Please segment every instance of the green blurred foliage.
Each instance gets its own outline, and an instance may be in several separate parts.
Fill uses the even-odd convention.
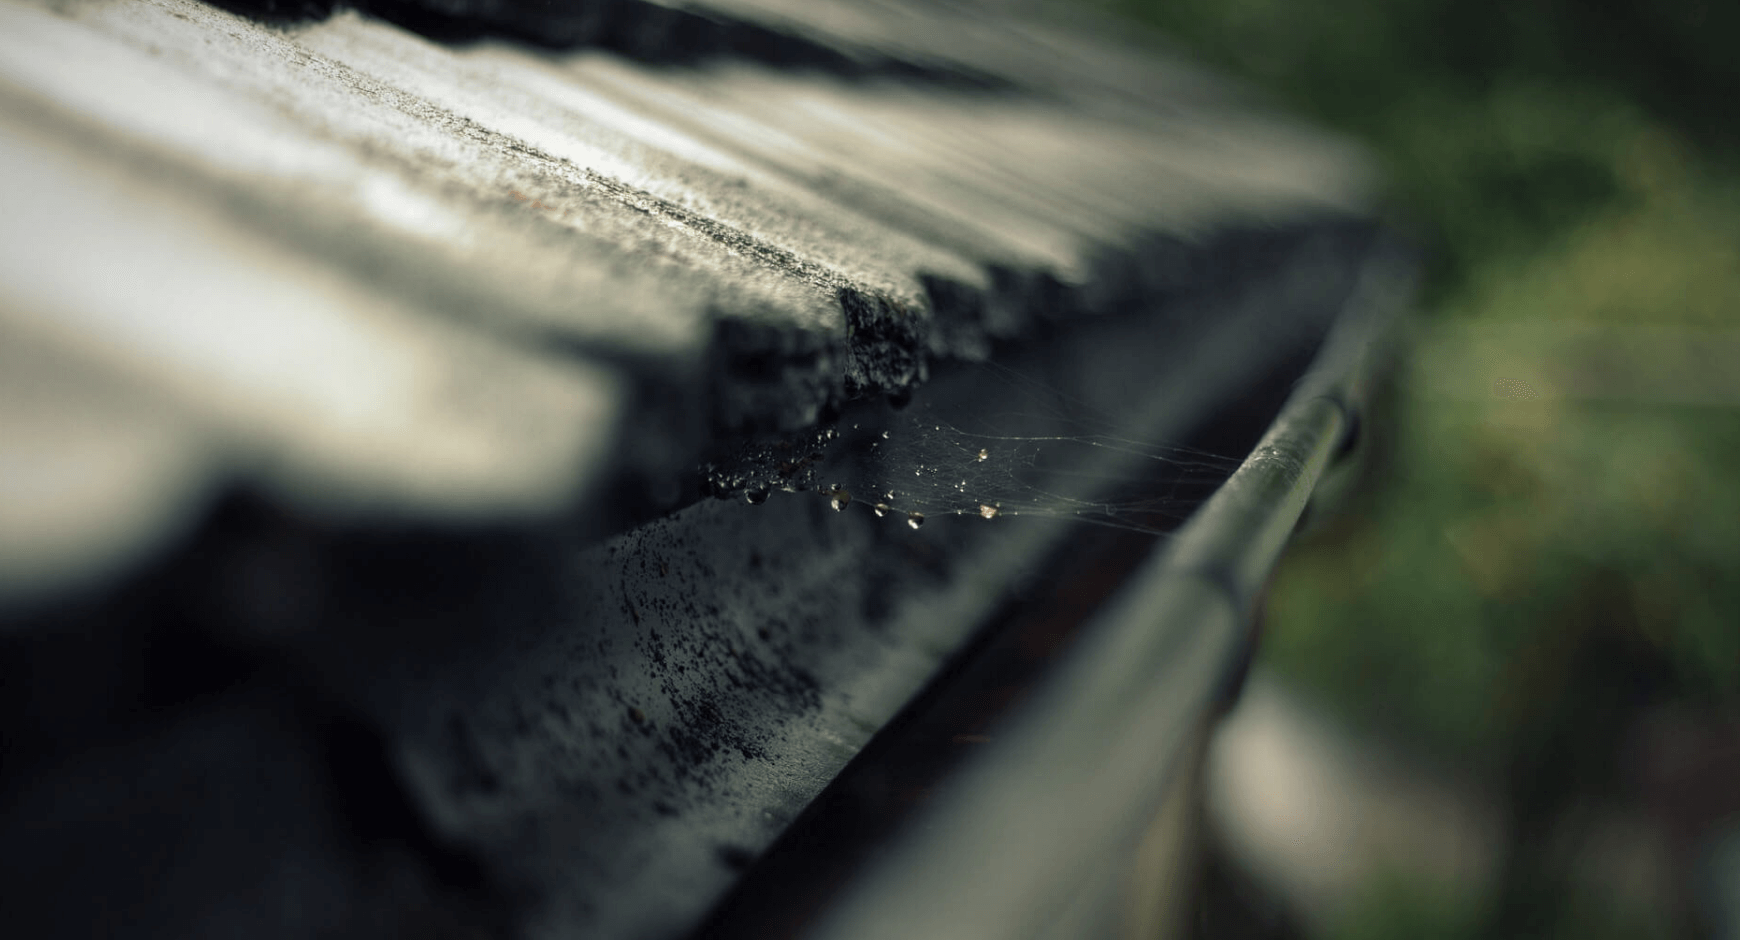
[[[1373,880],[1348,912],[1340,918],[1335,934],[1338,940],[1387,940],[1400,936],[1416,940],[1482,940],[1491,936],[1476,911],[1471,911],[1455,891],[1400,875],[1386,875]],[[1574,912],[1549,932],[1533,935],[1529,940],[1654,940],[1665,935],[1649,914],[1599,897],[1581,896],[1573,906]]]
[[[1740,324],[1740,69],[1731,41],[1740,34],[1740,5],[1687,0],[1332,0],[1314,5],[1265,0],[1104,0],[1299,110],[1362,140],[1387,168],[1393,206],[1434,252],[1436,264],[1422,312],[1429,319],[1503,323],[1548,320],[1725,328]],[[1740,578],[1740,422],[1733,407],[1676,407],[1619,401],[1449,404],[1415,395],[1404,363],[1395,393],[1387,482],[1349,519],[1290,560],[1273,604],[1278,624],[1267,657],[1346,706],[1452,752],[1476,756],[1502,743],[1506,729],[1483,712],[1521,656],[1553,636],[1606,618],[1664,653],[1684,693],[1722,698],[1740,690]],[[1584,610],[1597,588],[1629,613]]]
[[[1536,249],[1590,212],[1628,195],[1625,165],[1644,135],[1664,131],[1669,139],[1685,138],[1702,151],[1727,152],[1737,141],[1740,123],[1730,119],[1740,88],[1732,37],[1740,36],[1740,4],[1687,0],[1342,0],[1311,4],[1271,0],[1107,0],[1113,7],[1186,43],[1193,53],[1256,82],[1293,108],[1369,141],[1386,165],[1399,201],[1436,240],[1439,250],[1434,293],[1489,259]]]
[[[1740,696],[1740,403],[1559,394],[1521,403],[1477,394],[1483,362],[1467,362],[1471,394],[1446,398],[1425,388],[1405,355],[1388,398],[1375,486],[1288,556],[1272,593],[1264,662],[1354,723],[1497,783],[1510,800],[1517,836],[1491,909],[1399,881],[1379,884],[1338,936],[1511,936],[1527,910],[1530,936],[1651,936],[1649,917],[1621,918],[1559,876],[1533,844],[1579,801],[1629,799],[1623,733],[1647,709],[1666,703],[1736,703]],[[1433,343],[1433,325],[1499,326],[1564,321],[1630,328],[1677,326],[1740,337],[1740,3],[1699,0],[1324,0],[1103,0],[1296,110],[1367,144],[1387,175],[1394,218],[1432,252],[1419,344]],[[1685,365],[1630,357],[1622,344],[1612,352],[1622,366],[1664,387],[1710,377],[1674,374]],[[1553,364],[1541,357],[1513,377],[1538,384]]]

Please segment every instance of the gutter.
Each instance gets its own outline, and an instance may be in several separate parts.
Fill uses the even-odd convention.
[[[1318,358],[1251,455],[1221,489],[1105,608],[1056,670],[930,806],[846,894],[812,936],[826,940],[923,937],[1013,938],[1077,933],[1082,917],[1105,924],[1119,914],[1106,909],[1101,872],[1134,855],[1141,834],[1179,782],[1200,725],[1241,654],[1256,600],[1327,470],[1350,453],[1379,338],[1406,282],[1392,252],[1378,252]]]

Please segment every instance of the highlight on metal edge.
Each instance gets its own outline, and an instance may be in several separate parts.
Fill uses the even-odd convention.
[[[1215,691],[1238,650],[1254,602],[1324,472],[1353,428],[1353,405],[1363,397],[1374,345],[1401,304],[1408,278],[1393,252],[1376,252],[1317,358],[1251,455],[1201,511],[1156,553],[1084,631],[1083,638],[1031,699],[1010,716],[990,744],[878,858],[810,935],[825,940],[926,937],[995,938],[1078,935],[1089,923],[1112,929],[1104,897],[1119,870],[1106,862],[1130,858],[1176,776]]]

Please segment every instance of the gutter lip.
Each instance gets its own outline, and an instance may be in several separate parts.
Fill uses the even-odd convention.
[[[1215,495],[1110,599],[1035,693],[905,829],[807,935],[815,940],[863,940],[928,936],[992,939],[1049,935],[1089,882],[1132,852],[1138,837],[1184,771],[1191,731],[1209,717],[1225,676],[1246,652],[1253,608],[1326,470],[1346,456],[1381,348],[1413,282],[1413,254],[1386,236],[1370,251],[1355,288],[1315,360],[1253,451]]]

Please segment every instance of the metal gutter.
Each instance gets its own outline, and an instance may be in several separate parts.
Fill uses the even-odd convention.
[[[1405,283],[1392,254],[1379,252],[1323,349],[1263,439],[1228,482],[1086,629],[1078,646],[921,818],[884,853],[813,934],[825,940],[925,937],[1005,938],[1055,935],[1065,920],[1075,935],[1084,921],[1110,927],[1117,911],[1081,912],[1082,903],[1105,908],[1107,861],[1132,856],[1142,832],[1165,798],[1219,684],[1240,652],[1253,604],[1325,471],[1351,441],[1377,338]]]

